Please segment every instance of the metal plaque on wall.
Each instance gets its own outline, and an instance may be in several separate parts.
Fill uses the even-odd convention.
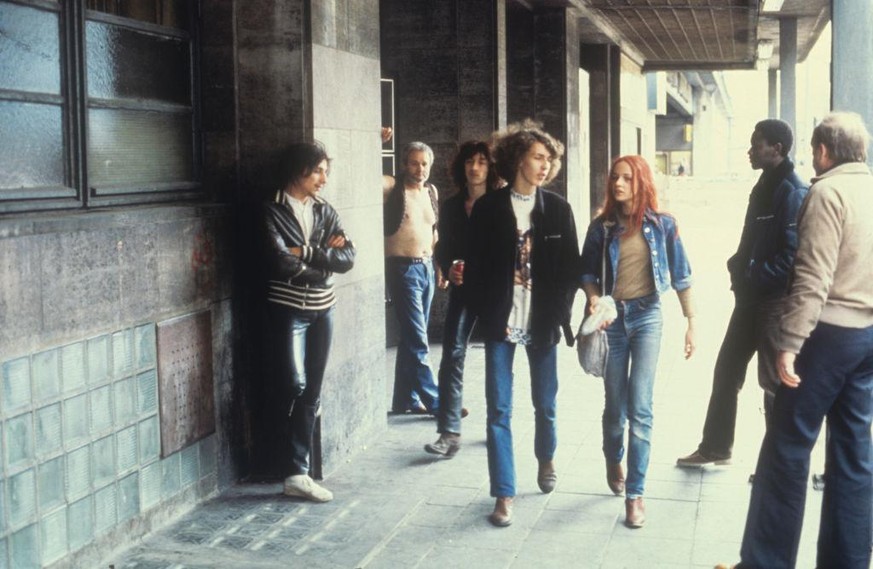
[[[157,348],[161,442],[161,456],[166,457],[199,440],[215,431],[213,378],[211,312],[205,311],[157,323]]]

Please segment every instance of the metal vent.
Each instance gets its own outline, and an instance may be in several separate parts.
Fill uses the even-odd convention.
[[[212,332],[210,311],[202,311],[157,324],[157,348],[160,412],[161,456],[166,457],[215,432]]]

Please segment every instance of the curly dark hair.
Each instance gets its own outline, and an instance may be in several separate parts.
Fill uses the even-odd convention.
[[[505,130],[495,133],[492,138],[497,174],[509,184],[513,183],[520,163],[531,146],[538,142],[543,144],[549,152],[552,159],[551,167],[543,186],[555,179],[561,168],[561,161],[564,151],[564,147],[562,143],[542,129],[542,123],[528,119],[520,122],[509,125]]]
[[[284,158],[281,170],[282,180],[283,185],[292,184],[309,175],[322,161],[326,160],[329,166],[331,159],[328,155],[326,150],[320,142],[315,141],[313,142],[296,142],[289,145],[284,154]]]
[[[450,174],[454,184],[462,195],[469,196],[469,190],[467,186],[466,171],[465,172],[466,161],[474,157],[478,154],[482,155],[488,163],[488,172],[486,180],[486,192],[494,189],[497,185],[498,178],[490,148],[486,142],[477,140],[469,140],[461,144],[450,166]]]

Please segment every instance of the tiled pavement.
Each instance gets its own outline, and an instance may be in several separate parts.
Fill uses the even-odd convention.
[[[303,568],[512,568],[573,567],[592,568],[707,567],[737,560],[750,487],[747,480],[754,467],[764,423],[759,411],[761,395],[752,373],[742,394],[733,466],[686,470],[674,467],[676,457],[694,450],[699,438],[711,380],[712,364],[731,308],[723,262],[736,242],[749,185],[741,184],[735,189],[717,187],[673,197],[670,206],[679,219],[695,270],[698,305],[698,352],[690,362],[680,358],[684,327],[674,297],[665,304],[666,325],[656,389],[654,438],[646,492],[648,521],[643,529],[631,530],[622,525],[624,503],[608,491],[599,440],[603,385],[580,372],[571,349],[560,348],[559,443],[556,461],[559,478],[555,493],[542,495],[536,487],[536,461],[533,455],[533,421],[524,353],[516,357],[515,413],[513,423],[518,489],[513,526],[503,529],[492,528],[485,519],[494,504],[489,494],[484,434],[484,362],[482,346],[472,345],[468,356],[465,404],[472,412],[464,422],[463,448],[453,460],[434,459],[421,448],[436,437],[434,420],[413,416],[390,416],[385,433],[324,481],[337,497],[332,503],[316,505],[281,496],[280,484],[239,485],[112,559],[116,569]],[[810,489],[799,567],[813,567],[821,494]],[[393,369],[393,350],[386,353],[386,375]],[[821,466],[821,452],[817,449],[813,466]],[[438,363],[439,347],[434,345],[433,361]]]

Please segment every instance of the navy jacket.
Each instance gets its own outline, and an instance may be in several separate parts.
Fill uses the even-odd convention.
[[[479,319],[480,330],[486,340],[505,340],[506,328],[513,301],[516,249],[518,243],[517,224],[511,202],[511,188],[505,187],[480,197],[474,206],[469,225],[464,278],[468,307]],[[533,243],[531,255],[532,298],[531,331],[534,345],[551,345],[560,341],[562,325],[569,329],[571,308],[579,282],[579,249],[575,223],[571,207],[561,196],[537,187],[535,205],[530,217]]]
[[[787,293],[788,282],[798,245],[797,228],[797,218],[800,207],[808,193],[808,186],[796,174],[793,163],[787,158],[775,168],[763,171],[750,195],[740,242],[737,251],[726,263],[731,279],[731,287],[739,300],[754,300],[777,297]]]

